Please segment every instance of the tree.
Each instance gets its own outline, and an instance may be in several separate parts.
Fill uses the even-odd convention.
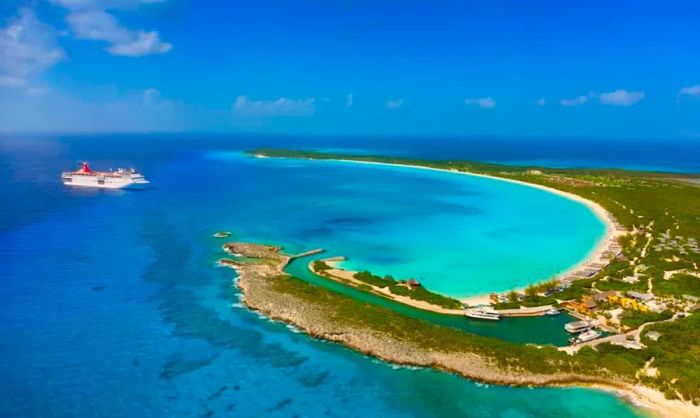
[[[537,287],[533,285],[529,285],[525,290],[525,292],[526,296],[530,297],[535,296],[538,292],[538,291]]]
[[[509,302],[513,303],[517,303],[518,301],[519,296],[517,292],[513,290],[508,293],[508,298]]]

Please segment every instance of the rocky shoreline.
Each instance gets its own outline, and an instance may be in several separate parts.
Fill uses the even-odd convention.
[[[308,294],[304,297],[294,293],[281,290],[279,283],[293,279],[283,271],[290,257],[281,253],[281,248],[248,243],[227,243],[224,247],[231,254],[242,255],[240,259],[223,259],[219,264],[234,268],[239,274],[236,284],[243,293],[243,301],[246,306],[272,319],[291,324],[313,337],[338,343],[369,356],[376,357],[390,363],[410,366],[427,367],[454,373],[475,381],[492,384],[515,386],[578,386],[591,387],[614,392],[638,405],[649,409],[664,416],[698,417],[697,409],[678,401],[668,401],[659,392],[637,387],[633,383],[614,376],[600,376],[570,373],[556,373],[550,374],[536,373],[517,367],[504,367],[496,359],[467,350],[462,351],[444,350],[428,342],[419,345],[415,340],[401,338],[373,328],[371,324],[350,323],[340,316],[341,312],[333,309],[334,304],[323,299],[329,296],[312,286],[306,285]]]

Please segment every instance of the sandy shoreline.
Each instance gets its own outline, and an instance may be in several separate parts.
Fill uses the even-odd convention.
[[[356,288],[363,285],[368,286],[372,289],[371,293],[405,305],[419,309],[442,314],[447,315],[464,316],[464,309],[449,309],[420,300],[416,300],[406,296],[396,295],[392,293],[386,288],[379,288],[360,281],[354,278],[356,272],[339,268],[338,264],[343,260],[335,259],[333,258],[321,260],[331,267],[328,271],[323,272],[316,269],[313,261],[308,264],[308,269],[318,276]]]
[[[597,203],[575,194],[550,187],[518,180],[483,174],[454,170],[443,169],[410,164],[388,163],[368,161],[362,161],[347,159],[319,159],[318,161],[342,162],[393,167],[406,167],[416,169],[427,170],[472,176],[507,182],[543,190],[582,204],[589,208],[599,220],[605,224],[605,233],[594,248],[590,251],[587,257],[575,265],[553,277],[558,279],[581,272],[587,269],[590,263],[605,261],[603,255],[608,252],[619,236],[627,233],[620,228],[612,215]],[[469,305],[490,304],[489,294],[479,294],[458,299]],[[266,157],[261,155],[256,158]],[[317,160],[305,158],[307,160]]]
[[[700,418],[700,411],[691,404],[677,400],[666,399],[663,393],[644,386],[634,386],[628,385],[624,388],[609,386],[602,384],[592,384],[590,385],[579,385],[580,387],[589,388],[606,392],[611,393],[628,403],[649,413],[649,416],[656,417]]]

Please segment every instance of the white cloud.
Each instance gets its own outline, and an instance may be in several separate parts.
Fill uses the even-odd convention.
[[[229,122],[230,114],[225,110],[213,117],[208,109],[198,107],[186,107],[179,102],[159,98],[158,107],[147,105],[144,101],[144,90],[121,93],[110,91],[90,98],[80,97],[79,92],[72,91],[51,90],[50,94],[29,97],[24,90],[15,89],[0,95],[0,131],[47,132],[130,132],[181,131],[188,127],[193,128],[192,119],[195,112],[203,112],[198,115],[207,121],[203,124],[198,122],[197,126],[213,126],[220,122],[214,117],[221,117],[221,121]]]
[[[238,96],[232,107],[232,113],[237,116],[255,117],[276,116],[307,116],[315,114],[315,98],[300,99],[298,100],[282,97],[276,100],[267,101],[261,100],[252,100],[245,96]]]
[[[346,100],[346,106],[349,107],[353,106],[353,94],[348,94]]]
[[[32,97],[37,97],[46,95],[49,93],[49,89],[41,87],[30,87],[25,90],[25,94]]]
[[[72,30],[74,35],[77,39],[96,40],[101,40],[113,43],[120,43],[127,42],[131,36],[129,31],[125,28],[121,27],[114,16],[103,10],[86,10],[88,11],[70,12],[66,18]]]
[[[140,4],[146,4],[161,3],[167,0],[48,0],[52,3],[71,9],[93,9],[98,8],[105,9],[128,8],[136,7]]]
[[[389,109],[393,110],[400,109],[403,105],[403,99],[398,99],[396,100],[389,100],[386,104],[386,108]]]
[[[645,93],[640,91],[629,91],[620,89],[615,91],[606,93],[602,93],[600,96],[600,101],[602,104],[626,107],[634,105],[642,101],[645,97]]]
[[[578,97],[570,99],[561,99],[560,103],[564,106],[569,107],[573,107],[578,106],[584,104],[588,101],[588,97],[583,95],[578,96]]]
[[[135,38],[126,43],[118,44],[114,44],[107,49],[111,54],[116,55],[132,57],[138,57],[147,55],[160,54],[170,51],[172,49],[172,45],[161,41],[158,32],[154,31],[146,32],[138,31]]]
[[[144,91],[143,95],[144,103],[148,104],[152,104],[155,100],[156,101],[160,99],[160,91],[154,88],[149,88]]]
[[[144,91],[143,96],[143,103],[148,107],[155,108],[159,108],[164,102],[161,96],[160,91],[154,88],[149,88]]]
[[[57,45],[55,29],[40,22],[32,9],[23,8],[15,19],[9,21],[7,25],[0,30],[0,86],[25,86],[29,79],[52,67],[65,58],[65,52]]]
[[[490,109],[495,107],[496,103],[493,98],[489,96],[490,97],[476,98],[467,98],[463,101],[467,105],[473,105],[477,106],[482,109]]]
[[[26,80],[24,78],[8,76],[0,76],[0,86],[7,87],[16,87],[23,86],[26,84]]]
[[[541,98],[536,101],[536,104],[540,106],[545,106],[546,104],[546,100],[545,98]]]
[[[149,55],[166,53],[172,49],[172,44],[161,41],[158,31],[132,30],[122,25],[113,14],[106,11],[111,8],[123,8],[137,5],[141,3],[151,3],[155,1],[146,1],[128,0],[118,1],[60,0],[53,0],[54,3],[61,5],[69,10],[66,19],[76,39],[108,42],[109,46],[105,49],[111,54],[120,56],[137,57]]]
[[[685,96],[696,97],[700,97],[700,84],[696,84],[696,85],[684,87],[680,89],[677,95],[678,98]]]

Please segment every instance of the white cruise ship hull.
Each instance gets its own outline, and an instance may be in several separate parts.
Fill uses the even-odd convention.
[[[135,179],[127,176],[113,177],[106,176],[106,177],[79,175],[70,175],[66,176],[62,176],[62,183],[67,186],[78,187],[101,188],[109,189],[142,188],[148,185],[148,181],[142,178]]]
[[[474,319],[480,319],[496,321],[500,320],[500,315],[497,311],[491,310],[486,311],[481,309],[467,309],[464,314],[468,317]]]
[[[466,316],[473,319],[478,319],[487,320],[496,321],[500,320],[500,317],[492,316],[487,316],[475,314],[465,314],[465,316]]]

